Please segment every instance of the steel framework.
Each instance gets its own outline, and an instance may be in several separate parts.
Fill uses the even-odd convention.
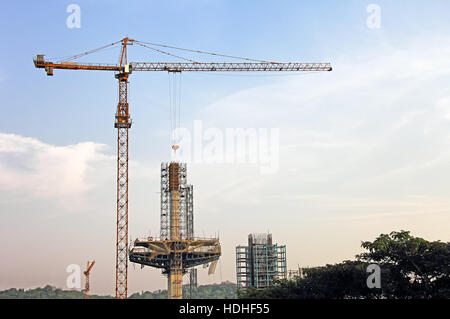
[[[245,290],[249,288],[263,289],[272,285],[275,279],[283,279],[287,277],[286,260],[286,246],[282,245],[272,244],[272,238],[271,234],[250,234],[248,240],[248,246],[236,246],[236,269],[238,290]]]
[[[215,62],[207,63],[194,62],[190,63],[168,62],[132,62],[127,66],[130,71],[163,71],[170,72],[203,71],[224,72],[233,71],[244,72],[257,71],[262,72],[297,71],[332,71],[332,67],[330,63],[282,63],[270,62],[250,63],[246,62],[240,63],[219,63]],[[74,62],[70,63],[56,63],[40,60],[39,57],[43,60],[43,55],[39,55],[37,61],[36,67],[45,68],[49,76],[53,74],[53,69],[82,70],[112,71],[119,72],[123,71],[123,67],[111,64],[101,64],[87,63],[79,64]]]

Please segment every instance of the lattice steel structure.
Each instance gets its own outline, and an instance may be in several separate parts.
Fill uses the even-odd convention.
[[[128,247],[128,155],[129,129],[132,125],[129,114],[129,106],[127,101],[128,89],[128,73],[120,73],[115,75],[119,82],[119,100],[117,108],[115,126],[118,130],[117,149],[117,199],[116,254],[116,298],[127,298],[127,281],[128,259],[127,251]]]
[[[194,239],[194,224],[193,222],[194,218],[194,214],[193,191],[193,185],[188,184],[186,190],[187,199],[186,197],[187,211],[186,217],[187,235],[187,239],[191,240]],[[190,298],[192,298],[192,292],[193,288],[197,288],[198,283],[197,278],[197,269],[192,267],[189,271],[189,284]]]
[[[156,62],[132,62],[131,67],[133,71],[166,71],[170,72],[193,71],[214,71],[218,72],[227,71],[238,71],[242,72],[255,71],[263,72],[280,71],[332,71],[331,63],[277,63],[273,62],[257,63],[250,63],[246,62],[242,63],[179,63]]]
[[[193,192],[193,185],[188,184],[186,190],[186,206],[187,204],[186,218],[187,238],[189,239],[193,239],[194,237],[194,213]]]
[[[87,264],[86,271],[84,271],[85,279],[85,299],[89,299],[90,286],[90,282],[89,280],[90,276],[90,272],[95,263],[95,260],[90,263],[89,262],[88,260]]]
[[[219,260],[221,253],[221,247],[217,238],[195,238],[193,231],[193,186],[187,184],[186,163],[171,162],[171,163],[161,163],[161,238],[149,238],[142,240],[136,239],[129,252],[129,260],[142,265],[163,269],[163,274],[168,276],[168,298],[173,299],[182,299],[182,277],[189,268]]]
[[[286,245],[272,244],[272,234],[250,234],[248,238],[248,246],[236,246],[236,269],[238,290],[245,290],[249,288],[263,289],[272,285],[275,279],[283,279],[287,277],[286,258]]]

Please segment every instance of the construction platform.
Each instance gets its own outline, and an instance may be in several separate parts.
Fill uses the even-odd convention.
[[[182,263],[182,272],[186,273],[186,269],[218,260],[221,254],[221,247],[218,239],[197,238],[177,241],[173,240],[157,240],[149,238],[145,240],[136,239],[130,251],[130,261],[151,267],[164,269],[163,273],[167,273],[176,254],[180,254]]]

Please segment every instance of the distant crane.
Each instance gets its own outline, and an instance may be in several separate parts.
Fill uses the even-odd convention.
[[[88,299],[89,297],[89,293],[90,289],[89,280],[90,272],[95,263],[95,260],[91,262],[90,264],[88,260],[86,270],[84,273],[86,279],[85,284],[85,299]]]
[[[128,245],[128,191],[129,129],[132,124],[129,111],[128,96],[128,77],[134,71],[163,71],[176,73],[196,71],[210,72],[227,72],[231,71],[244,72],[252,71],[261,72],[273,72],[288,71],[292,72],[305,71],[332,71],[331,63],[280,63],[244,58],[197,50],[187,49],[135,40],[125,37],[123,39],[96,49],[85,52],[54,62],[46,61],[43,54],[38,54],[33,61],[36,68],[44,68],[48,76],[53,76],[54,69],[78,70],[113,71],[118,82],[119,95],[114,127],[118,129],[117,144],[117,210],[116,233],[116,277],[115,294],[116,298],[127,298]],[[134,44],[173,57],[181,59],[187,62],[134,62],[128,63],[127,56],[127,47]],[[121,45],[120,63],[116,64],[80,63],[73,61],[77,58],[109,48],[120,43]],[[198,62],[165,51],[161,48],[172,49],[213,56],[247,61],[245,62]],[[175,145],[171,148],[175,150],[179,147]]]

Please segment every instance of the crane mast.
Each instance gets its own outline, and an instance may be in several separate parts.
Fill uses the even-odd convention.
[[[90,264],[88,260],[86,270],[84,273],[86,279],[85,280],[85,299],[88,299],[89,297],[90,286],[89,281],[90,272],[95,263],[95,260],[91,262]]]
[[[128,94],[128,77],[129,73],[126,67],[120,68],[123,70],[115,75],[118,80],[118,104],[116,113],[115,128],[117,128],[117,199],[116,254],[116,290],[115,292],[116,298],[127,298],[128,248],[128,163],[129,153],[128,149],[129,141],[129,130],[132,124],[129,113]],[[127,52],[128,38],[123,39],[120,66],[127,65]]]
[[[55,69],[72,70],[113,71],[118,82],[118,102],[114,126],[117,130],[117,183],[116,266],[116,281],[115,294],[116,298],[127,298],[128,248],[128,184],[129,130],[132,124],[130,117],[128,99],[128,91],[129,75],[135,71],[195,72],[195,71],[212,72],[285,72],[314,71],[332,71],[331,63],[283,63],[262,61],[258,62],[198,62],[190,60],[186,62],[128,62],[127,53],[127,46],[136,43],[142,46],[147,46],[145,43],[126,37],[103,48],[121,43],[120,64],[79,63],[72,60],[95,51],[94,50],[73,56],[70,61],[56,62],[46,61],[44,55],[40,54],[33,60],[36,68],[44,68],[48,76],[53,76]],[[184,49],[180,49],[200,53],[210,53]],[[160,52],[165,52],[158,49],[153,49]]]

